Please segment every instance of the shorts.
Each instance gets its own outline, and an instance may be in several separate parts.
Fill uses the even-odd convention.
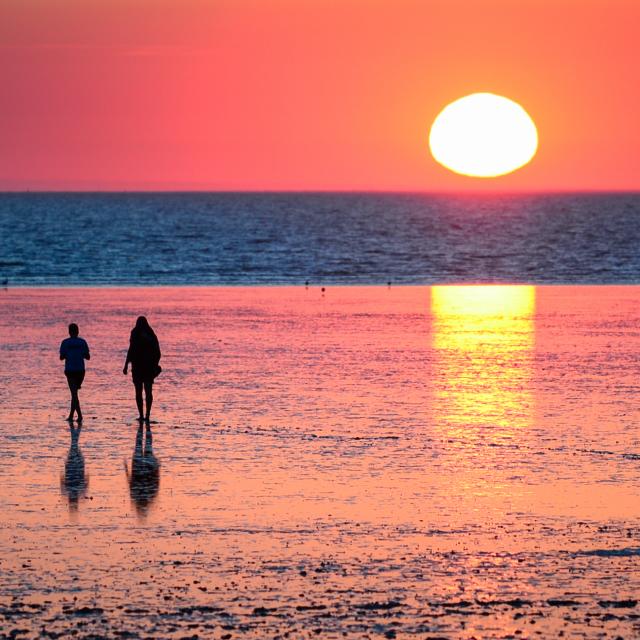
[[[81,388],[85,375],[85,370],[81,371],[65,371],[65,375],[67,379],[70,390],[78,390]]]
[[[155,376],[150,372],[146,370],[139,371],[133,370],[132,373],[132,380],[135,385],[142,384],[153,384]]]

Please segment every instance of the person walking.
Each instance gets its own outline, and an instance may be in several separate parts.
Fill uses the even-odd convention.
[[[71,323],[68,327],[69,337],[63,340],[60,346],[60,360],[65,360],[65,367],[64,371],[66,376],[71,395],[71,403],[69,416],[66,418],[69,422],[73,421],[74,413],[76,413],[78,422],[82,422],[83,418],[80,406],[78,394],[83,382],[85,375],[85,365],[84,361],[90,359],[89,347],[87,343],[84,339],[79,337],[79,329],[77,323]]]
[[[124,375],[128,375],[128,367],[131,363],[133,381],[135,388],[136,402],[139,414],[139,421],[145,421],[149,424],[153,397],[152,389],[154,380],[161,371],[159,364],[161,355],[159,342],[153,330],[144,316],[139,316],[131,333],[129,346],[123,371]],[[143,388],[146,402],[146,412],[143,412]]]

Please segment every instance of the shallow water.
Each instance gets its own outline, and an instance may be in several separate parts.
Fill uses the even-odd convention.
[[[633,287],[404,287],[296,288],[11,289],[0,294],[0,626],[5,634],[24,629],[24,636],[163,637],[369,637],[495,638],[500,637],[634,637],[640,634],[640,519],[638,515],[640,456],[637,410],[640,288]],[[160,338],[163,354],[149,443],[135,421],[132,384],[121,373],[129,330],[140,311],[148,315]],[[80,433],[72,434],[64,420],[69,396],[56,352],[69,320],[77,321],[93,352],[81,396],[86,419]]]

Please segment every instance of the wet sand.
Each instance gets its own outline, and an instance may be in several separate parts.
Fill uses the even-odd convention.
[[[2,637],[217,638],[309,637],[432,638],[637,637],[640,633],[640,454],[638,398],[640,287],[517,287],[395,287],[293,288],[13,289],[0,293],[0,626]],[[160,338],[163,356],[150,432],[138,429],[132,383],[121,374],[129,332],[138,313],[146,313]],[[86,421],[79,432],[67,426],[68,392],[56,349],[73,319],[93,350],[81,396]]]

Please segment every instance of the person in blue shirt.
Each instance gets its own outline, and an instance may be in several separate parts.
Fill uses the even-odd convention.
[[[85,365],[84,360],[90,360],[90,354],[87,342],[83,339],[79,337],[79,329],[77,324],[71,323],[68,328],[70,337],[62,341],[60,348],[60,360],[65,360],[65,374],[71,394],[71,404],[70,411],[67,421],[72,422],[75,411],[79,423],[83,419],[78,396],[78,392],[81,386],[85,376]]]

